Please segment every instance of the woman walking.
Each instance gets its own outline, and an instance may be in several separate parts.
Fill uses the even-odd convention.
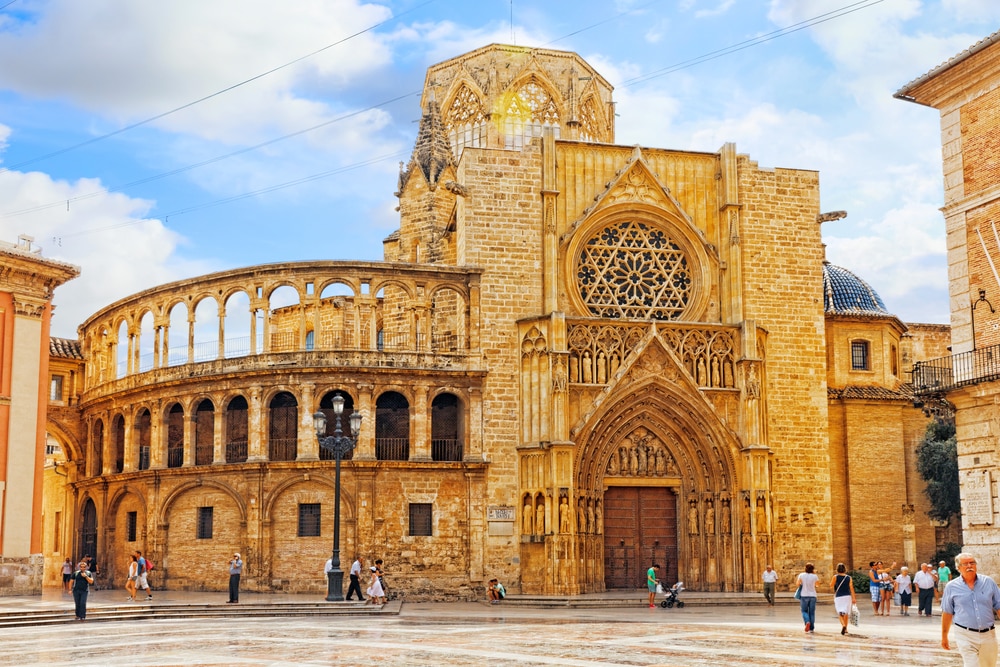
[[[797,578],[798,585],[801,587],[800,594],[800,609],[804,623],[804,632],[809,633],[813,633],[815,629],[815,611],[817,598],[816,585],[818,577],[814,572],[814,565],[811,563],[806,563],[804,572],[799,574]]]
[[[856,597],[853,585],[852,577],[846,573],[846,566],[842,563],[837,564],[837,573],[831,581],[831,586],[835,596],[834,600],[836,609],[842,626],[841,635],[848,635],[847,629],[852,606],[856,603]]]
[[[378,568],[374,566],[370,567],[371,575],[371,580],[370,585],[367,590],[367,594],[372,604],[385,604],[384,591],[380,582]]]
[[[125,588],[129,595],[127,601],[133,602],[137,591],[138,567],[138,559],[134,553],[130,557],[127,580],[125,584]]]
[[[880,578],[881,596],[881,614],[885,616],[890,616],[894,593],[894,588],[893,579],[888,569],[882,569],[879,573]]]

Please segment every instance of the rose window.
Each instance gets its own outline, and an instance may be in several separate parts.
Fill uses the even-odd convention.
[[[583,245],[577,260],[576,273],[580,294],[590,313],[598,317],[667,320],[679,319],[688,305],[691,295],[691,276],[683,249],[660,229],[643,222],[627,221],[607,225]]]

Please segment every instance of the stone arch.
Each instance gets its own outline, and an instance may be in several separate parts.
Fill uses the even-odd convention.
[[[669,574],[685,581],[690,588],[705,590],[739,590],[743,584],[740,505],[734,501],[746,485],[740,442],[734,433],[724,424],[678,364],[660,344],[647,348],[619,385],[604,398],[579,434],[575,465],[576,512],[589,514],[577,517],[582,533],[584,525],[595,551],[608,547],[590,524],[598,525],[605,493],[612,487],[657,487],[673,493],[676,525],[671,540],[677,550]],[[584,588],[598,588],[604,583],[603,560],[595,558],[584,574]],[[590,575],[595,581],[585,582]]]
[[[57,440],[62,448],[67,462],[80,463],[84,462],[87,458],[86,454],[85,443],[82,443],[58,422],[50,416],[46,422],[46,432]]]
[[[247,505],[245,501],[235,489],[227,483],[215,479],[199,478],[179,485],[167,494],[154,517],[156,525],[164,523],[174,505],[178,499],[190,491],[200,488],[213,489],[221,492],[231,497],[236,503],[240,511],[240,520],[245,523],[247,519]]]

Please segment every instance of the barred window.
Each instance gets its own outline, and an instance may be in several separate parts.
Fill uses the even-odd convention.
[[[212,539],[213,529],[213,521],[214,507],[198,507],[197,535],[197,539]]]
[[[126,541],[135,543],[137,534],[137,511],[129,511],[126,516]]]
[[[317,537],[321,535],[321,512],[319,503],[299,503],[298,537]]]
[[[852,341],[851,346],[851,350],[852,370],[870,370],[869,365],[869,345],[867,341]]]
[[[432,503],[411,503],[409,506],[409,522],[410,526],[409,531],[409,536],[432,536]]]

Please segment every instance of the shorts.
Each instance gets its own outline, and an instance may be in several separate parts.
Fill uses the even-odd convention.
[[[946,586],[948,582],[946,581],[940,581],[936,582],[936,587],[938,591],[943,593]]]
[[[72,574],[70,573],[65,573],[61,576],[63,577],[63,582],[64,584],[72,580]]]
[[[850,613],[852,605],[851,597],[847,594],[842,596],[838,596],[834,598],[835,608],[838,614],[845,615]]]
[[[146,573],[145,572],[138,576],[137,582],[138,584],[138,588],[148,590],[149,588],[148,582]]]
[[[900,606],[911,606],[911,593],[909,592],[902,591],[899,593],[900,599]]]
[[[651,582],[647,581],[647,585],[649,593],[655,593],[656,591],[656,583]]]
[[[881,599],[881,585],[877,583],[870,583],[871,598],[873,602],[879,602]]]

